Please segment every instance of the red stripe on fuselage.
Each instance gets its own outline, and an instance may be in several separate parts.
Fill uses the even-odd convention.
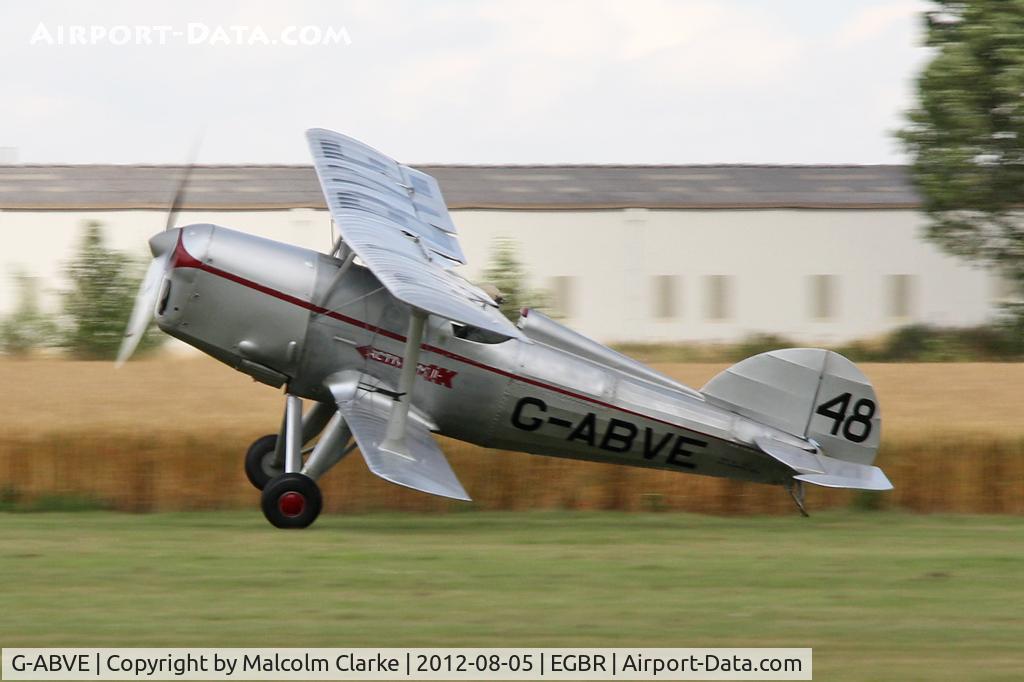
[[[196,259],[186,251],[180,237],[171,266],[194,268],[228,280],[305,309],[389,338],[403,343],[407,340],[405,336],[323,307],[240,276],[217,268]],[[422,349],[465,364],[491,372],[507,378],[587,402],[595,405],[652,421],[674,428],[698,434],[716,440],[727,442],[720,438],[652,416],[613,404],[557,386],[506,371],[428,344],[421,344]]]

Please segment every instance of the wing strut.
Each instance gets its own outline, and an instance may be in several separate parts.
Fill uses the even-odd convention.
[[[349,249],[347,254],[330,283],[324,291],[320,305],[325,305],[336,287],[341,280],[345,273],[349,270],[353,263],[356,255],[354,251]],[[337,253],[339,249],[334,249],[333,253]]]
[[[415,460],[410,454],[405,438],[406,424],[418,367],[418,361],[427,315],[425,311],[412,307],[398,388],[387,426],[384,441],[380,444],[380,449],[407,459]]]

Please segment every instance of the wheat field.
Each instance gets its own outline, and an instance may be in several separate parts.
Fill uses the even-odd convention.
[[[165,357],[134,361],[117,370],[111,363],[56,360],[0,360],[0,407],[6,432],[36,433],[67,430],[130,431],[146,430],[201,433],[233,428],[273,431],[279,422],[282,406],[281,394],[207,357]],[[876,386],[884,420],[884,432],[901,436],[948,432],[1011,436],[1024,435],[1024,363],[917,363],[897,364],[871,363],[860,366]],[[696,389],[727,366],[723,364],[662,364],[654,367]]]
[[[241,457],[250,440],[278,429],[283,401],[280,394],[206,357],[164,357],[133,362],[118,371],[109,363],[41,359],[0,361],[0,404],[4,428],[0,440],[0,487],[9,496],[83,495],[118,509],[135,510],[252,507],[257,499],[242,474]],[[809,490],[812,509],[857,504],[928,511],[1024,513],[1024,364],[959,363],[955,364],[867,364],[862,367],[877,387],[883,416],[883,442],[878,461],[896,485],[896,491],[868,499],[845,491]],[[791,502],[778,488],[693,476],[492,451],[448,440],[442,444],[478,509],[524,509],[547,508],[647,510],[665,509],[717,513],[791,513]],[[392,486],[371,476],[357,456],[348,458],[323,480],[327,511],[402,510],[449,510],[458,504]],[[659,365],[661,370],[691,386],[700,387],[725,365]]]

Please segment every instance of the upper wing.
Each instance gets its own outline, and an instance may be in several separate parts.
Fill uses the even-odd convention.
[[[483,291],[450,271],[451,267],[466,261],[455,235],[456,231],[436,181],[428,175],[403,165],[356,140],[324,129],[312,129],[306,132],[316,171],[330,212],[345,242],[373,272],[393,296],[410,305],[443,317],[510,337],[521,337],[522,333],[498,311],[495,302]]]

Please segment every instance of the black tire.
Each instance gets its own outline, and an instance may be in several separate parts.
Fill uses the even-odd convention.
[[[270,480],[284,473],[283,464],[280,468],[273,466],[274,453],[278,437],[276,434],[269,434],[259,438],[251,444],[245,456],[244,467],[248,479],[255,488],[262,491]]]
[[[279,528],[305,528],[315,521],[322,509],[322,495],[317,483],[307,476],[297,473],[286,473],[270,480],[264,488],[261,497],[261,505],[264,515],[271,524]]]

